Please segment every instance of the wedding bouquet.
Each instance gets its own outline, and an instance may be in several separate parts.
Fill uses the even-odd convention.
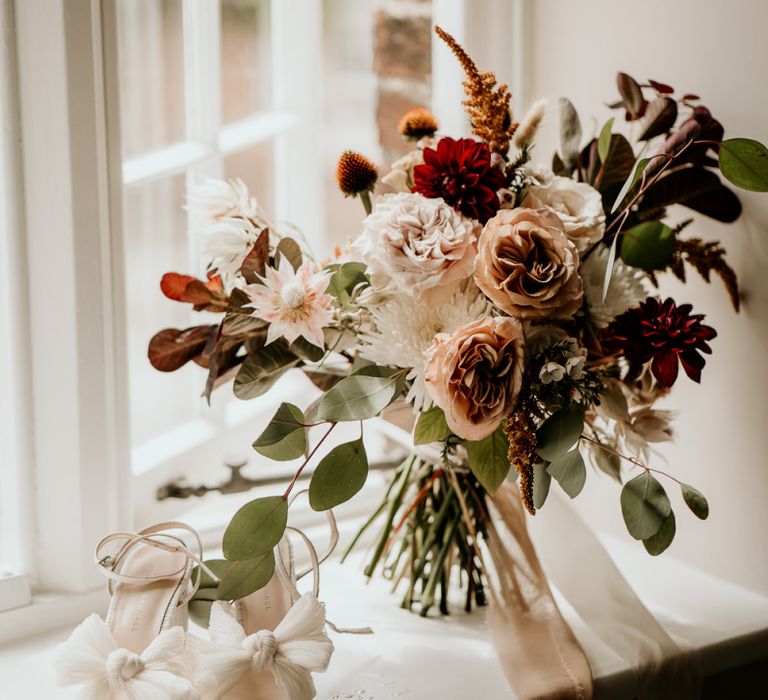
[[[407,112],[398,128],[414,147],[381,177],[367,157],[348,151],[339,160],[337,178],[342,193],[360,198],[368,213],[350,247],[321,262],[298,236],[272,224],[241,181],[211,181],[190,191],[188,206],[196,212],[207,280],[169,272],[160,285],[169,298],[218,315],[217,320],[183,330],[164,329],[150,341],[149,358],[157,370],[172,371],[192,360],[208,371],[204,394],[234,378],[234,395],[246,401],[264,395],[285,372],[298,368],[323,392],[309,407],[283,403],[252,446],[269,460],[302,460],[283,494],[252,500],[235,514],[223,537],[224,560],[210,564],[220,577],[218,598],[240,598],[266,584],[274,571],[273,549],[285,531],[289,497],[305,467],[314,466],[308,489],[311,508],[322,512],[349,500],[365,485],[368,469],[362,422],[405,405],[411,417],[413,452],[395,472],[387,494],[364,528],[379,527],[365,572],[370,576],[379,568],[396,582],[407,581],[404,604],[426,613],[438,601],[443,612],[452,583],[466,590],[466,607],[484,602],[488,579],[482,551],[492,521],[488,502],[505,481],[514,482],[529,514],[544,506],[553,479],[572,499],[582,492],[588,464],[621,484],[620,505],[629,534],[655,556],[668,548],[677,527],[665,488],[674,483],[695,516],[706,519],[709,505],[700,491],[649,464],[654,444],[672,439],[673,413],[656,405],[684,377],[699,383],[716,332],[691,305],[657,295],[657,279],[669,272],[684,282],[690,271],[721,279],[736,311],[740,306],[737,280],[720,244],[687,234],[694,221],[668,209],[675,204],[725,223],[739,218],[741,202],[720,177],[747,190],[768,191],[768,150],[754,140],[724,137],[724,128],[694,94],[677,95],[665,84],[618,75],[619,101],[610,107],[622,111],[632,139],[616,131],[611,117],[594,137],[584,138],[577,113],[569,101],[560,99],[561,142],[549,168],[533,165],[533,143],[547,104],[537,102],[518,123],[510,113],[510,92],[489,72],[482,72],[450,35],[436,29],[466,70],[466,106],[473,138],[441,135],[436,117],[423,108]],[[360,438],[338,445],[314,465],[315,453],[339,423],[360,422]],[[313,427],[323,432],[313,445],[307,435]]]

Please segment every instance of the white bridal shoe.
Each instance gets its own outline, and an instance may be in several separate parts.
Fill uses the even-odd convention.
[[[167,522],[145,529],[136,534],[117,532],[105,537],[96,548],[96,562],[101,572],[107,577],[111,600],[106,620],[93,613],[72,632],[69,640],[59,645],[56,652],[56,672],[59,685],[81,685],[80,700],[186,700],[199,697],[190,678],[186,640],[187,604],[196,591],[202,569],[202,544],[196,532],[183,523]],[[192,552],[182,538],[172,531],[185,531],[193,534],[196,550]],[[109,545],[117,543],[116,553],[104,554]],[[195,564],[200,566],[192,577],[192,569]]]
[[[331,527],[331,540],[329,550],[320,558],[308,537],[301,531],[292,527],[286,528],[299,536],[308,549],[311,565],[305,572],[295,575],[291,544],[285,535],[275,550],[275,572],[269,584],[244,598],[230,603],[219,601],[212,605],[209,627],[210,643],[195,640],[193,646],[198,656],[197,666],[200,670],[193,681],[204,700],[310,700],[316,696],[311,673],[326,671],[333,651],[333,644],[326,634],[325,606],[317,600],[319,588],[319,564],[332,553],[338,539],[338,534],[333,516],[328,510],[327,514]],[[296,589],[296,581],[309,573],[313,574],[313,591],[302,594]],[[371,632],[367,629],[346,631]]]

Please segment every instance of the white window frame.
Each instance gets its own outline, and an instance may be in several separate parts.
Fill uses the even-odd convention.
[[[221,68],[219,0],[182,0],[186,131],[184,140],[125,161],[121,169],[125,187],[185,172],[187,185],[197,184],[207,177],[221,177],[223,158],[270,140],[273,144],[275,202],[262,202],[270,216],[297,226],[318,250],[322,250],[323,197],[322,192],[321,155],[317,147],[321,110],[321,65],[316,59],[322,49],[322,0],[270,0],[271,75],[272,95],[270,107],[232,123],[222,123],[220,85]],[[189,507],[189,502],[169,501],[158,503],[155,498],[156,489],[181,476],[192,482],[209,481],[221,478],[221,456],[227,444],[247,446],[253,441],[253,425],[258,425],[264,410],[257,401],[241,405],[234,397],[211,411],[201,405],[199,415],[161,436],[132,450],[132,464],[135,477],[134,512],[139,523],[171,518]],[[202,273],[196,249],[190,250],[190,271]],[[302,391],[298,385],[288,391]]]
[[[21,582],[35,591],[33,603],[0,613],[0,642],[73,623],[104,604],[103,583],[91,561],[94,542],[104,533],[133,526],[132,480],[128,431],[126,331],[122,254],[122,207],[123,177],[133,181],[148,175],[149,162],[133,161],[125,173],[121,161],[117,68],[116,0],[2,0],[2,20],[7,33],[2,49],[2,96],[19,105],[18,123],[4,133],[2,183],[17,183],[3,190],[3,224],[9,226],[2,253],[4,280],[13,292],[14,309],[0,317],[1,329],[12,342],[3,348],[3,386],[12,395],[2,406],[16,422],[5,426],[16,438],[9,443],[13,469],[3,468],[2,497],[3,527],[20,536],[12,542],[25,555],[17,560],[23,575],[0,579],[0,600]],[[296,60],[320,51],[322,0],[272,0],[274,86],[274,114],[228,128],[216,144],[205,141],[203,148],[234,151],[253,138],[250,128],[276,139],[276,218],[294,223],[319,242],[323,194],[306,189],[295,197],[302,180],[320,182],[316,110],[320,79],[318,62]],[[171,150],[178,169],[193,164],[206,155],[185,145]],[[198,19],[210,18],[213,0],[184,0]],[[209,80],[218,80],[218,52],[209,44],[201,47],[216,64]],[[289,130],[288,114],[303,128]],[[295,41],[302,42],[306,52],[296,51]],[[212,125],[194,124],[199,133]]]

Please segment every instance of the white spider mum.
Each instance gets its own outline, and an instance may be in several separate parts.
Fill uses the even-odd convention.
[[[427,304],[421,298],[399,293],[389,297],[377,305],[369,308],[371,319],[360,335],[361,351],[366,358],[380,364],[410,369],[406,378],[412,382],[405,401],[413,403],[414,410],[421,411],[429,407],[432,401],[427,391],[424,377],[429,350],[432,346],[438,333],[451,333],[460,327],[490,315],[490,305],[473,285],[455,292],[446,300],[438,304]]]
[[[600,244],[581,265],[580,271],[583,281],[584,296],[587,302],[592,321],[597,328],[605,328],[618,316],[636,306],[649,296],[644,284],[644,274],[639,270],[625,264],[617,258],[614,265],[607,293],[604,302],[602,293],[610,249]]]
[[[187,194],[187,201],[186,208],[199,224],[211,223],[222,219],[236,217],[248,218],[258,222],[263,218],[256,198],[251,196],[245,183],[239,178],[227,180],[208,178],[204,183],[189,187]]]
[[[201,259],[211,269],[215,269],[222,277],[225,287],[229,290],[234,286],[245,258],[256,242],[261,232],[260,228],[255,227],[250,220],[237,218],[225,218],[211,223],[197,231]]]

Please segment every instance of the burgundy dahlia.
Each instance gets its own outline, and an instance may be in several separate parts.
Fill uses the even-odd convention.
[[[663,302],[651,297],[637,307],[626,312],[617,318],[606,331],[605,348],[611,351],[622,351],[632,364],[644,364],[652,360],[651,371],[661,386],[672,387],[678,375],[678,358],[689,378],[699,383],[705,360],[701,353],[711,354],[711,348],[707,342],[718,335],[713,328],[701,323],[705,315],[691,314],[692,306],[688,304],[678,305],[670,298]]]
[[[436,149],[424,148],[423,152],[425,164],[414,167],[414,191],[430,198],[442,198],[451,206],[466,216],[484,223],[496,213],[499,208],[499,200],[496,193],[504,184],[504,175],[499,168],[491,165],[491,154],[487,145],[470,139],[454,139],[444,136],[439,142]]]

